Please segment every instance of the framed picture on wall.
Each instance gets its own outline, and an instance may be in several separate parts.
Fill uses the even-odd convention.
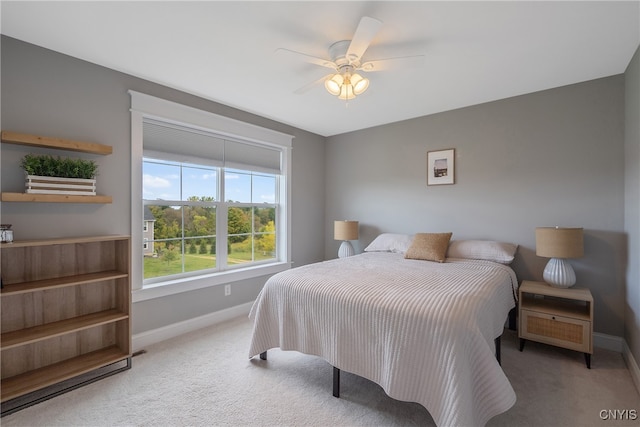
[[[455,182],[455,149],[444,149],[446,150],[432,151],[427,152],[427,185],[431,185],[454,184]]]

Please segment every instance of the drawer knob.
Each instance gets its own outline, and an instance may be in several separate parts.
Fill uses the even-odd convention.
[[[554,316],[552,316],[552,320],[556,320],[556,317]]]

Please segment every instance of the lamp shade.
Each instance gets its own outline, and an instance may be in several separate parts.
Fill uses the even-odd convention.
[[[582,257],[584,253],[583,236],[583,228],[542,227],[536,228],[536,256],[555,258],[578,258]]]
[[[358,221],[344,221],[334,221],[334,239],[346,241],[347,240],[358,240]]]
[[[345,84],[341,86],[340,94],[338,95],[338,99],[345,100],[350,100],[355,98],[355,96],[353,90],[353,86],[349,83],[350,84]]]
[[[359,95],[366,91],[369,85],[369,80],[365,78],[364,78],[358,74],[353,74],[350,79],[352,86],[353,84],[353,89],[354,95]]]
[[[335,96],[340,95],[341,87],[343,86],[344,78],[339,74],[335,74],[329,78],[325,82],[325,87],[329,93]]]

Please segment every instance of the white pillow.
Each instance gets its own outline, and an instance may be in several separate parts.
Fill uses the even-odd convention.
[[[392,233],[382,233],[371,242],[364,250],[366,252],[382,252],[405,253],[410,246],[413,240],[413,236],[411,235]]]
[[[501,242],[482,240],[451,240],[447,253],[447,258],[460,258],[486,260],[504,264],[510,264],[514,259],[518,246],[514,244]]]

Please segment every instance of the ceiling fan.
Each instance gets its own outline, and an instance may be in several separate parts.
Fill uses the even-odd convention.
[[[296,90],[295,93],[300,94],[323,82],[328,92],[340,99],[349,100],[363,93],[369,87],[369,80],[357,72],[373,72],[382,71],[402,66],[407,67],[418,65],[424,60],[424,55],[417,55],[364,61],[363,56],[381,27],[383,22],[365,15],[360,21],[352,40],[344,40],[336,42],[329,47],[329,59],[325,59],[284,48],[277,49],[276,53],[289,54],[313,64],[332,69],[332,73],[328,74],[317,80]]]

